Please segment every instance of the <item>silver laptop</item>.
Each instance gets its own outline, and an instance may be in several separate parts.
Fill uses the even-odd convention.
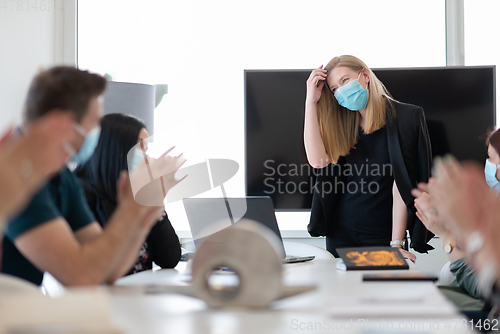
[[[232,198],[184,198],[183,202],[193,237],[195,247],[198,248],[204,238],[233,224],[244,218],[253,220],[258,222],[272,230],[278,237],[281,242],[280,245],[285,253],[281,235],[277,222],[272,201],[270,197],[265,196],[260,197]],[[290,263],[303,262],[313,260],[315,256],[296,256],[288,255],[283,260],[284,263]]]

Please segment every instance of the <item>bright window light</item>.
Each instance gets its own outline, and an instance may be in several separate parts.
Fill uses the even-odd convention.
[[[225,158],[238,161],[240,168],[236,176],[224,185],[228,196],[244,196],[244,91],[243,74],[245,69],[311,69],[327,63],[332,57],[343,54],[356,55],[371,67],[426,67],[446,65],[445,30],[445,1],[357,0],[342,1],[326,0],[266,0],[238,1],[204,0],[174,1],[87,0],[78,2],[78,67],[103,74],[108,73],[116,81],[156,84],[168,84],[168,93],[156,110],[153,148],[168,147],[173,142],[179,151],[184,151],[189,163],[194,164],[209,158]],[[305,230],[308,220],[308,213],[288,215],[278,213],[280,228],[284,230]],[[177,230],[189,230],[182,203],[172,203],[167,209]],[[200,196],[222,196],[221,189],[215,189]]]

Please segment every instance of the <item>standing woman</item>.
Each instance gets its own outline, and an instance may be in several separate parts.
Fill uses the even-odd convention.
[[[358,58],[346,54],[332,59],[326,66],[313,70],[307,82],[307,91],[305,112],[304,142],[309,164],[316,169],[317,178],[308,230],[311,236],[326,236],[326,248],[338,258],[336,249],[343,247],[378,246],[400,247],[405,257],[414,261],[416,256],[406,251],[406,230],[410,231],[411,247],[417,251],[425,253],[434,247],[427,244],[434,234],[428,232],[416,216],[411,191],[420,182],[427,182],[430,175],[431,149],[424,113],[421,107],[395,101],[374,73]]]
[[[117,206],[117,182],[122,171],[128,169],[127,155],[130,149],[140,142],[145,151],[147,150],[149,134],[144,123],[133,117],[120,114],[109,114],[101,118],[101,132],[98,144],[91,158],[85,163],[77,167],[75,173],[83,187],[89,206],[100,225],[104,227]],[[153,261],[162,268],[174,268],[180,259],[181,253],[179,240],[165,211],[163,217],[154,225],[141,249],[134,267],[130,269],[129,274],[151,269]]]

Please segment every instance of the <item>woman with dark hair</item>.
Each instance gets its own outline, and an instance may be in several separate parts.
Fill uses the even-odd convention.
[[[98,222],[104,227],[117,206],[117,183],[121,171],[127,170],[127,152],[139,142],[143,143],[142,147],[147,151],[147,139],[149,135],[145,125],[139,120],[133,117],[120,114],[109,114],[101,118],[101,132],[98,144],[92,156],[86,163],[78,166],[75,172],[82,185],[90,208],[93,212]],[[174,268],[180,259],[181,253],[179,241],[165,211],[163,217],[155,224],[142,247],[136,263],[129,274],[151,269],[153,261],[162,268]]]

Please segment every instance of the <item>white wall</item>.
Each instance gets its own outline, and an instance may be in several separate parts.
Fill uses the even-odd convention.
[[[29,0],[21,2],[13,2],[9,1],[3,2],[0,8],[0,119],[0,134],[11,124],[20,121],[23,104],[29,84],[33,76],[42,68],[61,63],[73,64],[71,50],[77,47],[73,37],[73,45],[68,45],[70,52],[65,51],[65,42],[71,42],[77,15],[64,15],[74,10],[76,0],[46,0],[42,1]]]
[[[19,120],[25,95],[30,81],[39,68],[53,64],[54,60],[54,11],[37,11],[17,10],[15,5],[13,10],[0,10],[0,92],[1,105],[0,110],[0,132],[4,130],[11,122]]]

